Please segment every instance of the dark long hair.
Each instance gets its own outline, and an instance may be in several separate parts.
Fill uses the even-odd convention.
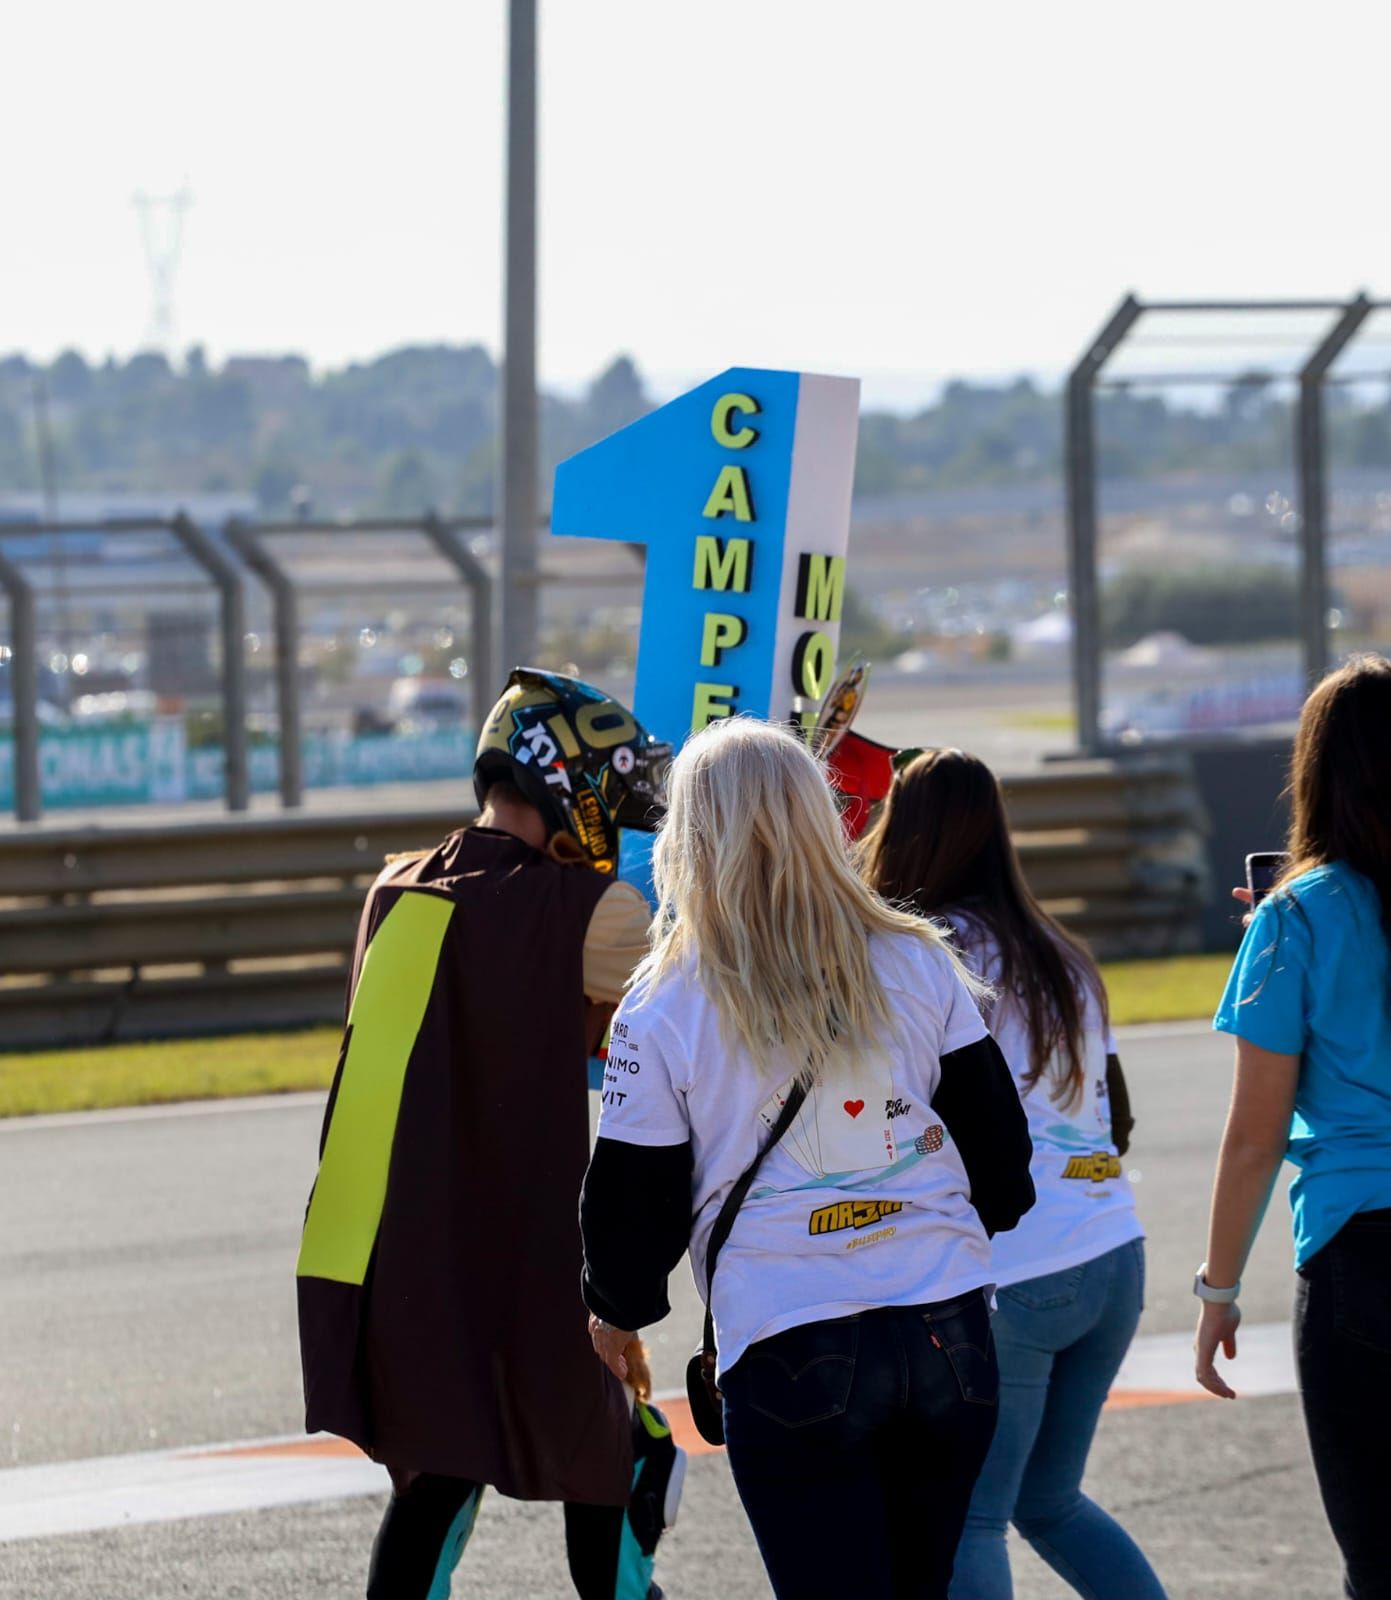
[[[880,813],[861,846],[861,868],[870,884],[884,897],[933,918],[957,911],[982,923],[998,947],[1000,998],[1021,1005],[1030,1038],[1030,1065],[1023,1084],[1031,1089],[1056,1054],[1068,1068],[1049,1089],[1055,1103],[1075,1105],[1086,1079],[1083,1039],[1084,994],[1090,992],[1104,1019],[1106,1003],[1101,978],[1089,950],[1043,910],[1027,887],[1009,830],[1002,791],[992,771],[977,758],[952,748],[926,751],[897,776]]]
[[[1379,895],[1383,928],[1391,939],[1391,660],[1370,653],[1353,659],[1321,680],[1305,702],[1294,745],[1288,788],[1292,817],[1287,843],[1289,862],[1281,876],[1281,885],[1312,869],[1338,860],[1346,863],[1369,879]]]

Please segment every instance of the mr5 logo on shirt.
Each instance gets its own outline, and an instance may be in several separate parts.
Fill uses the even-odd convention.
[[[884,1200],[857,1200],[834,1203],[811,1212],[808,1222],[808,1234],[816,1235],[840,1231],[849,1228],[858,1230],[879,1221],[884,1217],[902,1212],[903,1202]]]
[[[1075,1179],[1096,1182],[1119,1178],[1122,1174],[1122,1166],[1118,1157],[1108,1152],[1103,1151],[1084,1156],[1075,1156],[1069,1159],[1061,1175],[1066,1179]]]

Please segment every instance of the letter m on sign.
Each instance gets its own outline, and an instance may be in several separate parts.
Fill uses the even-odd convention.
[[[803,553],[799,561],[796,615],[801,618],[818,621],[838,622],[841,617],[844,589],[845,557],[810,553]]]
[[[710,535],[701,535],[696,538],[693,588],[746,593],[751,585],[752,545],[748,538],[731,538],[726,540]]]

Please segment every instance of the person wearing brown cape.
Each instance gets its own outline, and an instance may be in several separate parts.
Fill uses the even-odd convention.
[[[389,1469],[394,1491],[372,1553],[368,1600],[440,1600],[467,1542],[485,1485],[515,1499],[564,1501],[570,1575],[582,1600],[643,1600],[661,1593],[650,1581],[656,1541],[673,1518],[685,1461],[662,1416],[593,1362],[579,1290],[582,1257],[576,1206],[589,1151],[587,1063],[646,943],[647,902],[616,875],[619,827],[654,828],[671,747],[655,742],[620,703],[570,677],[516,669],[481,734],[474,778],[482,815],[428,853],[390,860],[366,898],[353,966],[349,1015],[323,1127],[318,1174],[308,1207],[296,1278],[308,1430],[341,1434]]]

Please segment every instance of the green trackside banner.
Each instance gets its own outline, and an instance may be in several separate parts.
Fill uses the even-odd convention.
[[[44,728],[39,739],[40,792],[44,809],[178,803],[222,797],[224,756],[220,746],[189,746],[182,718],[158,717],[152,720]],[[471,774],[476,735],[469,727],[453,727],[363,738],[332,732],[307,732],[302,743],[304,779],[307,788],[370,787],[377,784],[466,778]],[[278,745],[272,739],[254,743],[248,753],[252,792],[274,793],[279,778]],[[14,802],[13,738],[0,733],[0,810],[10,810]]]

